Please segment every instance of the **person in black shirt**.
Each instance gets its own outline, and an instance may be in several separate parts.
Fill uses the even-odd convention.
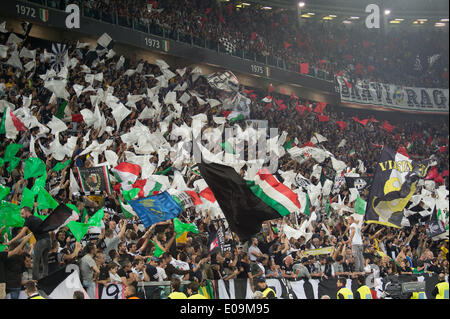
[[[25,244],[31,236],[29,233],[20,243],[14,243],[9,245],[9,250],[7,254],[7,258],[5,267],[6,281],[6,292],[10,294],[11,299],[18,299],[21,290],[22,282],[22,276],[25,269],[25,259],[27,256]]]
[[[247,253],[242,253],[241,259],[238,262],[236,266],[237,266],[239,272],[236,278],[251,278],[250,261],[249,257]]]
[[[51,247],[51,240],[48,232],[42,233],[38,230],[40,226],[43,221],[39,218],[32,215],[30,207],[23,207],[21,210],[21,217],[25,219],[25,222],[23,227],[19,234],[8,243],[9,246],[24,236],[25,236],[29,229],[33,234],[36,240],[34,247],[33,254],[33,279],[38,280],[48,275],[48,254]],[[41,277],[39,271],[41,261],[43,265],[43,272]]]

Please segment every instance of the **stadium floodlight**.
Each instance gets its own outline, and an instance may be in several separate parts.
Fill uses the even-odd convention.
[[[449,22],[449,18],[443,18],[439,21],[444,22]]]
[[[305,2],[301,1],[303,2],[299,2],[299,4],[298,4],[300,8],[303,8],[305,6]]]
[[[344,20],[343,22],[342,20],[342,23],[347,24],[351,24],[352,22],[348,20]]]
[[[384,12],[385,15],[389,15],[391,12],[391,10],[390,9],[386,9]]]
[[[352,16],[348,19],[352,20],[356,20],[361,18],[360,17],[356,16]]]
[[[437,22],[436,24],[435,22],[435,27],[445,27],[446,25],[446,24],[441,22]]]

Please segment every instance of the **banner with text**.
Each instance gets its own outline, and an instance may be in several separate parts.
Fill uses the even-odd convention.
[[[383,108],[419,113],[449,114],[449,89],[429,88],[405,87],[396,85],[386,84],[375,82],[371,82],[367,84],[358,83],[352,85],[347,82],[341,77],[337,77],[340,93],[342,103],[352,104],[365,105],[377,108]]]

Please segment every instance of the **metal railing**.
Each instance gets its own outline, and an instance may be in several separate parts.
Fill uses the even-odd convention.
[[[297,63],[290,63],[281,58],[258,54],[239,49],[229,52],[219,42],[206,39],[174,30],[168,29],[158,24],[148,22],[144,19],[127,16],[120,16],[117,11],[108,12],[87,7],[82,5],[81,0],[78,0],[82,15],[86,18],[93,19],[131,29],[137,31],[157,36],[179,42],[188,44],[194,47],[210,50],[230,55],[235,57],[260,63],[270,67],[274,67],[300,74],[300,65]],[[58,10],[65,10],[66,6],[73,2],[68,0],[23,0],[25,1],[37,4]],[[316,68],[310,65],[308,74],[301,74],[304,76],[308,76],[328,81],[334,81],[334,74]]]

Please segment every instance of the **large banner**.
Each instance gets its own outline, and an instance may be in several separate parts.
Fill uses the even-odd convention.
[[[350,104],[366,105],[376,108],[381,108],[406,111],[416,113],[424,113],[449,114],[449,89],[428,88],[406,87],[396,85],[386,84],[375,82],[371,82],[367,85],[359,84],[347,85],[342,77],[337,77],[340,91],[341,103]]]
[[[296,281],[288,281],[281,279],[275,279],[271,278],[266,280],[268,286],[274,290],[278,299],[319,299],[326,294],[332,299],[337,299],[337,278],[300,280]],[[227,281],[221,280],[214,280],[214,286],[216,299],[252,299],[254,293],[251,288],[249,279],[232,279]],[[421,275],[407,275],[393,276],[401,283],[412,282],[415,276],[419,282],[425,282],[425,294],[427,299],[433,299],[432,292],[435,286],[438,282],[438,276],[435,274],[425,274]],[[376,278],[372,284],[368,285],[377,292],[378,299],[383,297],[384,292],[388,291],[387,286],[392,281],[388,279]],[[347,279],[346,287],[356,293],[359,286],[357,280]],[[384,298],[393,298],[394,296],[387,294]]]

